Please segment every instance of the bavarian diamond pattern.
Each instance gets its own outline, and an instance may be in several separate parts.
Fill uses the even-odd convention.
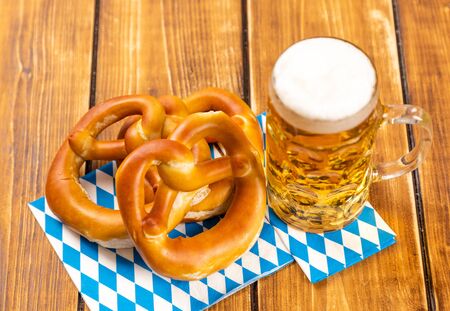
[[[341,230],[322,234],[306,233],[285,224],[268,207],[267,216],[260,237],[247,253],[227,268],[198,281],[178,281],[157,275],[147,266],[134,248],[126,249],[108,249],[91,242],[72,231],[57,218],[48,207],[44,197],[29,204],[31,210],[85,301],[91,310],[202,310],[228,296],[260,278],[272,273],[295,260],[313,283],[321,280],[342,270],[395,243],[395,234],[368,203],[356,221]],[[115,163],[112,162],[80,178],[80,182],[94,202],[107,208],[118,209],[115,193],[114,177],[116,169]],[[198,223],[180,224],[168,235],[173,238],[180,236],[193,236],[213,227],[221,219],[217,217]],[[265,129],[265,113],[258,116],[259,124]],[[219,157],[221,153],[216,147],[211,147],[211,152],[214,157]]]
[[[368,202],[360,215],[354,222],[337,231],[322,233],[318,234],[305,232],[283,223],[273,211],[269,208],[267,215],[270,222],[274,227],[277,234],[286,246],[296,261],[301,267],[310,281],[315,283],[340,271],[370,256],[395,243],[395,234]]]

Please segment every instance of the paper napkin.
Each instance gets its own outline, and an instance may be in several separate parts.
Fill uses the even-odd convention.
[[[395,234],[368,202],[362,212],[356,220],[342,229],[335,231],[323,233],[309,233],[295,228],[282,222],[275,213],[269,208],[268,215],[271,223],[275,228],[277,234],[306,275],[311,282],[315,283],[341,271],[395,243]]]
[[[91,310],[203,310],[255,281],[280,269],[295,260],[313,283],[321,280],[342,270],[395,243],[395,234],[368,203],[357,220],[341,230],[322,234],[306,233],[285,224],[268,208],[266,219],[260,237],[252,248],[229,267],[198,281],[178,281],[157,275],[146,265],[135,249],[108,249],[91,242],[69,229],[51,211],[43,197],[29,204],[30,209],[40,225],[86,303]],[[80,178],[80,182],[86,190],[93,201],[102,206],[113,209],[118,209],[114,179],[116,164],[112,162]],[[193,236],[214,226],[221,218],[216,217],[203,222],[183,224],[179,225],[168,235],[173,238],[179,236]],[[265,131],[265,113],[257,116],[261,126]],[[210,151],[214,157],[219,157],[220,153],[213,146]]]

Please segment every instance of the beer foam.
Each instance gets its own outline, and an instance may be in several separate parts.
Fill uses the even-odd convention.
[[[272,98],[274,107],[280,115],[295,126],[316,132],[336,132],[351,128],[362,122],[370,113],[376,104],[376,72],[369,58],[363,52],[353,45],[343,40],[322,37],[307,39],[296,43],[283,52],[274,66],[272,77],[272,86],[276,96],[281,103]],[[299,119],[294,121],[294,113]]]

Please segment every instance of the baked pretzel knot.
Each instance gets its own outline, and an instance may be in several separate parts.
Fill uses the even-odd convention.
[[[136,247],[148,265],[159,274],[178,279],[187,280],[199,279],[228,266],[250,248],[258,237],[263,224],[266,206],[265,180],[259,152],[249,141],[243,131],[232,118],[221,112],[209,112],[205,113],[194,113],[186,118],[167,139],[154,140],[146,143],[129,154],[117,171],[116,178],[117,197],[123,220]],[[193,237],[170,239],[168,234],[183,218],[191,207],[183,197],[191,195],[202,187],[229,177],[233,178],[235,189],[231,204],[223,219],[214,227]],[[191,148],[198,141],[207,137],[222,143],[227,155],[221,158],[195,163]],[[157,166],[161,180],[150,210],[145,204],[144,189],[145,173],[153,166]]]
[[[191,211],[184,217],[184,221],[200,221],[224,213],[229,204],[229,198],[233,189],[231,177],[209,185],[203,188],[193,200]],[[189,114],[188,110],[184,102],[179,98],[175,96],[163,96],[158,98],[159,102],[164,106],[165,111],[169,118],[166,118],[161,138],[167,138],[184,118]],[[138,127],[140,118],[139,116],[133,116],[124,123],[118,135],[119,140],[124,138],[127,152],[130,152],[146,142],[139,133]],[[147,171],[145,183],[145,191],[146,203],[151,203],[154,199],[154,192],[159,185],[160,178],[156,168]],[[203,161],[211,159],[211,152],[206,140],[202,139],[195,144],[192,149],[196,162]]]
[[[175,96],[164,96],[157,99],[163,104],[167,114],[171,117],[170,122],[166,121],[162,138],[167,138],[181,121],[189,114],[197,112],[222,111],[232,118],[235,123],[240,126],[252,145],[257,149],[262,159],[263,155],[262,138],[259,125],[253,113],[246,103],[237,96],[230,92],[222,89],[209,87],[196,92],[183,100]],[[184,221],[200,221],[216,215],[219,215],[224,213],[229,204],[229,198],[233,188],[232,179],[225,179],[218,182],[211,184],[200,192],[194,199],[189,213],[185,215]],[[138,133],[137,128],[139,117],[127,120],[121,129],[118,138],[124,138],[128,152],[130,152],[145,142]],[[146,203],[151,203],[154,198],[154,191],[158,186],[160,179],[155,167],[147,171],[145,185]],[[209,149],[205,140],[201,140],[193,150],[196,161],[203,161],[211,158]],[[208,137],[207,141],[216,142],[212,138]]]

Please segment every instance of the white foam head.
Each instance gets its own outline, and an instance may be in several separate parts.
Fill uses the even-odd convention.
[[[271,94],[273,106],[283,119],[298,128],[315,133],[332,133],[346,130],[355,127],[368,117],[373,110],[377,102],[377,82],[375,69],[367,55],[353,45],[345,41],[333,38],[321,37],[300,41],[289,47],[278,59],[273,69]]]

